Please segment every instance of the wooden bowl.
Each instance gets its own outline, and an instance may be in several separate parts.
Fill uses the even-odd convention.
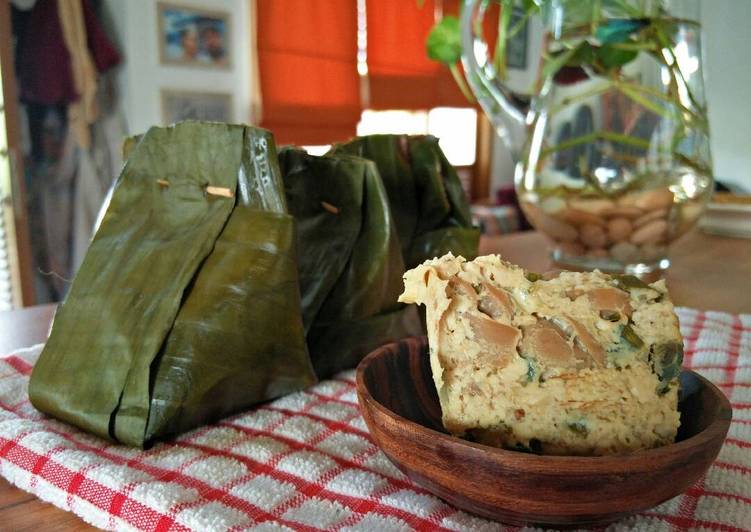
[[[441,425],[441,411],[431,373],[426,338],[409,338],[382,347],[368,355],[357,367],[357,391],[362,412],[373,438],[394,464],[416,483],[455,506],[481,516],[516,525],[584,526],[605,524],[630,514],[648,509],[685,491],[707,470],[718,454],[730,425],[731,407],[726,397],[713,385],[695,372],[684,370],[681,375],[682,394],[680,398],[681,424],[676,443],[659,448],[623,456],[601,457],[543,456],[489,447],[450,436]]]

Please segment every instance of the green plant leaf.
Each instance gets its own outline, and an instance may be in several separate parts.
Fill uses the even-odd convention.
[[[568,139],[556,145],[545,148],[541,152],[541,157],[546,157],[552,153],[583,144],[588,144],[600,140],[605,140],[644,149],[648,149],[650,146],[649,141],[636,137],[604,130],[601,130],[576,137]]]
[[[639,51],[620,49],[610,45],[605,45],[593,48],[597,59],[602,67],[606,70],[609,70],[620,67],[628,63],[637,57]]]
[[[603,44],[618,43],[627,41],[631,35],[649,24],[649,19],[638,18],[640,19],[614,19],[608,20],[599,25],[595,33],[595,37]]]
[[[677,119],[678,117],[673,109],[659,104],[647,96],[645,96],[628,86],[616,84],[617,89],[629,98],[643,107],[650,110],[658,115],[670,120]]]
[[[605,0],[604,6],[612,13],[617,13],[619,9],[625,17],[640,17],[646,14],[638,7],[629,3],[629,0]]]
[[[498,37],[493,58],[493,63],[497,73],[498,78],[502,80],[506,78],[506,47],[509,31],[508,31],[513,10],[513,2],[510,0],[499,0],[501,5],[501,10],[498,22]]]
[[[457,84],[462,93],[469,103],[474,103],[477,101],[474,95],[468,86],[466,82],[462,76],[459,66],[455,63],[448,66],[453,78]]]
[[[544,79],[552,76],[565,65],[569,63],[579,50],[585,43],[583,42],[572,48],[559,53],[546,59],[542,72]]]
[[[615,49],[625,50],[652,52],[658,48],[657,43],[648,41],[647,42],[633,41],[626,41],[628,42],[617,43],[613,43],[608,45]]]
[[[575,67],[583,65],[591,65],[596,59],[595,49],[588,41],[582,41],[572,48],[556,55],[552,57],[548,60],[543,68],[543,77],[556,75],[559,70],[565,66],[570,66]]]
[[[428,57],[433,60],[449,65],[453,64],[460,60],[462,51],[459,19],[454,16],[445,16],[442,20],[433,27],[428,36],[426,42],[426,49]]]
[[[598,137],[604,140],[632,146],[643,149],[648,149],[650,145],[649,141],[641,138],[629,135],[617,133],[610,131],[603,130],[598,133]]]

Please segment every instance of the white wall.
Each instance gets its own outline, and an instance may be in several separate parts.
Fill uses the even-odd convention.
[[[724,183],[734,185],[751,194],[751,97],[751,32],[748,28],[751,23],[751,0],[702,0],[701,5],[701,20],[703,27],[704,74],[710,125],[711,143],[715,176]],[[506,147],[499,138],[494,141],[491,171],[493,189],[512,184],[514,165]]]
[[[174,65],[160,65],[159,60],[156,0],[105,0],[105,7],[115,39],[124,57],[123,65],[118,74],[119,96],[129,134],[145,132],[150,126],[162,123],[161,89],[192,91],[220,92],[233,94],[233,119],[237,122],[251,122],[250,92],[251,55],[249,2],[245,0],[208,0],[196,1],[174,0],[170,3],[209,10],[230,12],[231,66],[229,70],[205,69]]]
[[[705,61],[705,75],[715,176],[721,181],[735,184],[751,194],[751,85],[751,30],[751,0],[714,0],[701,2]]]

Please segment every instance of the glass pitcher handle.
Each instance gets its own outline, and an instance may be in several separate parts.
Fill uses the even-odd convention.
[[[513,153],[517,152],[523,135],[520,131],[524,126],[527,109],[502,82],[493,63],[488,44],[483,35],[483,22],[490,4],[489,0],[465,0],[461,17],[462,63],[470,86],[482,108]],[[507,35],[499,35],[498,39],[505,39]]]

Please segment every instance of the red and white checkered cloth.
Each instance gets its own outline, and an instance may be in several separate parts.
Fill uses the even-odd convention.
[[[27,383],[40,346],[0,359],[0,474],[15,485],[99,527],[114,530],[301,530],[324,529],[353,530],[504,530],[504,526],[461,512],[413,484],[390,463],[374,444],[358,411],[353,371],[248,412],[187,433],[173,442],[142,451],[111,444],[39,414],[28,402]],[[734,410],[732,426],[717,461],[699,482],[687,492],[647,512],[618,522],[608,530],[751,530],[751,316],[678,309],[686,346],[686,365],[706,375],[728,395]]]

